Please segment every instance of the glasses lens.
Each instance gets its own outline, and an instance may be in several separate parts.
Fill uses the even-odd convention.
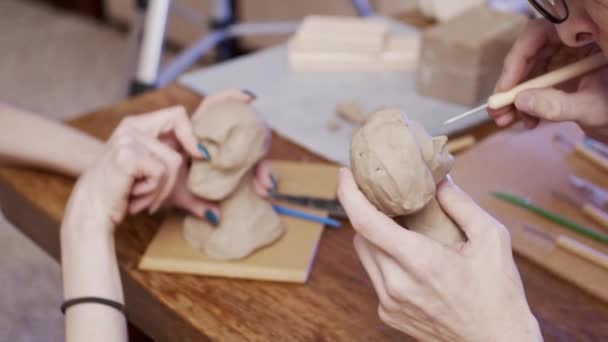
[[[568,10],[566,6],[565,1],[561,0],[537,0],[536,3],[542,8],[546,11],[546,13],[558,20],[562,20],[568,17]]]

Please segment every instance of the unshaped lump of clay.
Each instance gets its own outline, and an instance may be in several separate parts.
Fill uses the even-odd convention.
[[[356,132],[351,141],[351,165],[356,182],[371,203],[388,216],[408,215],[420,211],[435,196],[436,184],[448,174],[454,159],[445,149],[446,137],[430,137],[419,123],[408,120],[398,109],[383,109],[371,114],[365,125]]]

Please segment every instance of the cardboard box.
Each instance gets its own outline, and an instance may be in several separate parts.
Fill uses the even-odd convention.
[[[484,6],[470,10],[459,16],[428,30],[423,33],[417,78],[417,90],[421,94],[456,103],[469,106],[475,105],[486,98],[492,93],[503,66],[504,59],[510,48],[523,29],[527,20],[523,15],[496,11]]]

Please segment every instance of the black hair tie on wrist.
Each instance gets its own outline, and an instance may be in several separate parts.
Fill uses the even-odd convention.
[[[61,312],[64,314],[69,307],[80,304],[85,303],[93,303],[105,305],[113,308],[121,312],[124,316],[125,312],[125,307],[123,304],[116,301],[98,297],[80,297],[64,301],[61,307]]]

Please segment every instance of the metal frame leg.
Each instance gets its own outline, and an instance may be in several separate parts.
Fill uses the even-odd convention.
[[[137,0],[138,10],[145,12],[145,21],[143,27],[141,43],[137,59],[138,60],[135,77],[131,84],[129,93],[132,95],[140,93],[147,90],[156,88],[157,84],[160,62],[162,54],[166,25],[168,18],[170,4],[170,0]]]
[[[227,30],[236,23],[236,0],[215,0],[214,14],[209,24],[209,28],[210,32],[225,31]],[[238,54],[238,43],[236,37],[225,37],[223,40],[219,41],[216,47],[217,61],[225,61],[234,57]]]
[[[352,0],[352,3],[356,10],[359,16],[364,17],[371,16],[375,14],[373,9],[371,5],[368,0]]]
[[[169,84],[206,53],[216,47],[218,54],[218,60],[223,60],[234,56],[237,51],[236,38],[241,36],[271,34],[287,34],[295,31],[300,23],[294,22],[248,23],[236,24],[235,6],[236,0],[214,0],[215,7],[210,26],[210,32],[186,49],[167,65],[163,71],[159,68],[170,4],[170,0],[136,0],[139,15],[139,19],[134,24],[131,31],[131,37],[134,48],[131,54],[137,62],[135,76],[131,82],[129,94],[132,95]],[[375,15],[374,11],[368,0],[351,0],[359,16],[365,17]],[[140,35],[142,36],[141,43],[137,49]],[[144,21],[143,26],[140,21]]]
[[[145,20],[145,10],[138,8],[136,10],[135,16],[129,30],[128,57],[126,73],[127,77],[125,84],[124,94],[132,95],[135,89],[135,78],[138,62],[142,31],[143,31],[143,24]]]

